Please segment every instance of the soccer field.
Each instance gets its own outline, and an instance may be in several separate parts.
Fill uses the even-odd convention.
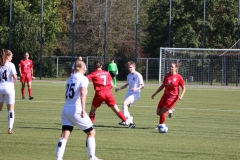
[[[167,118],[166,123],[170,130],[165,134],[160,134],[155,128],[158,123],[159,118],[155,112],[157,104],[163,92],[160,92],[152,101],[151,96],[158,88],[158,84],[146,84],[144,89],[142,90],[140,100],[133,104],[129,110],[133,117],[137,127],[132,129],[117,125],[120,120],[104,103],[97,111],[94,124],[96,131],[96,144],[97,142],[96,155],[105,160],[156,160],[160,159],[169,160],[240,160],[240,106],[239,102],[240,92],[240,87],[234,87],[188,86],[183,100],[178,102],[175,107],[175,111],[172,118]],[[8,135],[7,109],[6,104],[0,117],[0,160],[55,160],[55,154],[56,144],[61,133],[61,120],[60,116],[62,107],[64,103],[65,89],[65,81],[36,81],[32,84],[34,100],[21,100],[20,83],[16,83],[16,97],[15,112],[14,135]],[[88,160],[85,144],[86,134],[75,127],[75,128],[67,144],[64,157],[65,160]],[[89,112],[94,92],[91,82],[88,89],[87,104],[86,112]],[[120,109],[121,103],[127,90],[122,90],[114,95]],[[119,87],[124,83],[118,84]]]

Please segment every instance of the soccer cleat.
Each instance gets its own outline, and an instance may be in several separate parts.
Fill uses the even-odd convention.
[[[171,118],[173,113],[175,110],[176,109],[173,109],[169,110],[169,116],[168,114],[169,118]]]
[[[34,97],[30,96],[29,99],[30,100],[34,99]]]
[[[9,128],[8,130],[8,134],[14,134],[13,130]]]
[[[135,128],[135,123],[133,122],[131,122],[129,126],[129,128]]]
[[[90,158],[89,160],[102,160],[104,159],[99,159],[99,158],[95,156],[94,158]]]
[[[122,121],[118,123],[120,124],[118,125],[126,125],[126,122]]]
[[[22,97],[22,100],[25,100],[25,97]]]

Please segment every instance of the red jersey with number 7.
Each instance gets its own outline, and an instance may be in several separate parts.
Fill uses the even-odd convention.
[[[32,60],[28,59],[29,60],[22,60],[19,62],[19,66],[21,69],[21,73],[31,73],[31,69],[33,68],[33,64]]]
[[[95,91],[105,90],[107,89],[111,89],[112,87],[112,83],[111,85],[112,78],[109,73],[110,72],[108,72],[104,70],[97,70],[93,72],[87,76],[89,80],[92,80]]]

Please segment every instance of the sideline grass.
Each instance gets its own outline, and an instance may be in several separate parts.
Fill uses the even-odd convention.
[[[217,87],[197,87],[187,86],[187,90],[183,101],[179,101],[176,105],[172,119],[167,118],[166,123],[169,127],[168,133],[164,134],[160,134],[154,129],[158,122],[158,118],[155,114],[155,109],[162,92],[157,95],[153,101],[150,97],[156,90],[158,86],[153,84],[146,84],[146,86],[142,91],[140,100],[130,107],[130,112],[133,116],[136,124],[136,128],[130,129],[117,125],[120,120],[104,103],[97,112],[95,122],[97,148],[96,155],[105,160],[155,160],[159,159],[172,160],[239,160],[240,154],[240,147],[239,143],[240,137],[240,107],[239,102],[240,92],[239,88]],[[34,100],[28,100],[22,101],[20,93],[20,84],[16,83],[16,99],[15,112],[14,135],[7,135],[7,111],[5,105],[0,118],[0,160],[32,160],[34,159],[55,160],[55,147],[61,132],[61,121],[60,116],[62,107],[64,103],[65,81],[34,81],[33,86]],[[64,159],[67,160],[88,159],[85,144],[86,134],[75,128],[67,144]],[[119,107],[125,95],[126,90],[122,90],[114,94]],[[94,92],[91,83],[88,90],[87,108],[88,113]]]

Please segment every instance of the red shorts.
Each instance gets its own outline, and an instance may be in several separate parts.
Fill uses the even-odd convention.
[[[26,82],[31,82],[32,80],[32,78],[31,73],[24,73],[26,72],[22,73],[22,75],[20,79],[20,82],[24,83],[24,82],[28,81]]]
[[[157,110],[158,109],[162,109],[164,107],[168,109],[168,110],[172,108],[173,108],[173,107],[176,103],[178,100],[178,96],[172,96],[170,97],[164,94],[158,104]]]
[[[116,102],[112,93],[111,90],[100,90],[102,91],[95,92],[95,95],[93,99],[92,104],[94,107],[98,107],[104,102],[110,107],[115,105],[116,103]]]

